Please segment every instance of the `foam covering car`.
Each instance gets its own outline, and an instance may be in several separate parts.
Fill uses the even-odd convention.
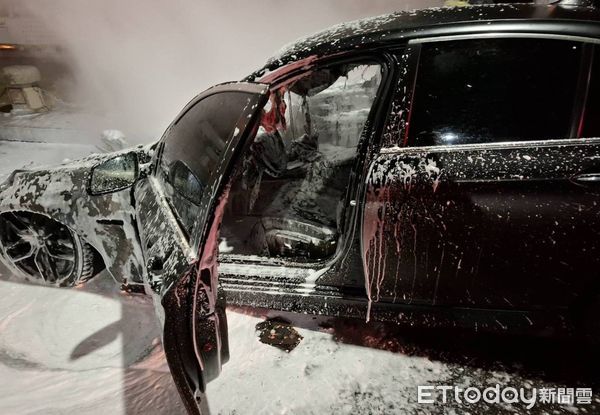
[[[286,47],[243,81],[218,85],[198,95],[182,110],[158,142],[114,153],[95,155],[53,168],[15,171],[0,188],[0,249],[3,261],[21,277],[58,287],[82,284],[104,267],[119,282],[152,294],[164,332],[163,341],[170,369],[190,414],[206,410],[205,384],[218,375],[229,356],[224,304],[232,304],[301,313],[516,332],[582,332],[592,339],[598,332],[600,197],[600,11],[590,2],[565,1],[548,4],[496,4],[401,12],[336,26]]]

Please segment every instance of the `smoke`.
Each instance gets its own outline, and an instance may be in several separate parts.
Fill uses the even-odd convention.
[[[8,2],[15,15],[26,15],[48,33],[48,38],[57,43],[66,51],[66,59],[72,73],[70,96],[75,98],[78,103],[110,114],[115,124],[106,128],[119,128],[139,142],[155,140],[186,102],[199,92],[216,83],[239,79],[263,65],[267,58],[283,45],[296,39],[340,22],[394,11],[440,5],[440,0],[329,0],[307,0],[299,1],[263,0],[251,2],[244,0],[217,1],[197,0],[0,0],[0,5]],[[29,35],[24,29],[22,35]]]

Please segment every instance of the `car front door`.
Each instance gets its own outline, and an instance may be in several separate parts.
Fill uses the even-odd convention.
[[[139,232],[146,266],[146,281],[155,300],[156,308],[163,325],[163,342],[169,366],[186,407],[190,413],[200,413],[207,405],[204,393],[206,384],[220,373],[222,364],[228,359],[227,330],[223,300],[217,293],[216,256],[216,238],[223,204],[227,196],[225,189],[230,168],[244,142],[252,123],[267,99],[268,87],[260,84],[232,83],[211,88],[192,101],[182,112],[168,129],[158,147],[154,172],[147,178],[139,182],[134,191]]]
[[[365,265],[369,281],[374,281],[383,301],[417,304],[502,309],[530,309],[568,306],[595,277],[600,263],[596,241],[600,230],[600,219],[596,212],[600,193],[588,174],[600,172],[598,141],[581,139],[581,119],[594,45],[568,39],[499,36],[493,39],[427,40],[412,42],[411,49],[417,54],[410,117],[395,146],[384,147],[371,172],[363,228]]]

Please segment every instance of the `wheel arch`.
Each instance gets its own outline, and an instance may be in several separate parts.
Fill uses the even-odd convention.
[[[70,229],[80,238],[82,242],[90,246],[94,255],[94,272],[99,271],[105,268],[116,282],[137,285],[143,284],[142,258],[134,215],[131,209],[123,208],[126,203],[113,203],[123,197],[111,195],[105,195],[95,199],[110,199],[109,208],[103,209],[101,214],[92,214],[87,206],[91,203],[106,205],[106,201],[86,201],[86,205],[79,203],[76,209],[65,209],[60,207],[48,208],[38,203],[28,206],[16,206],[12,208],[5,206],[0,207],[0,215],[11,213],[27,213],[43,216],[60,223]],[[129,193],[125,191],[120,193]]]

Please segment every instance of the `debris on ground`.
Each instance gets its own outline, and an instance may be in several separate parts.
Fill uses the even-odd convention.
[[[256,329],[259,333],[259,339],[262,343],[270,345],[285,351],[289,353],[291,351],[297,346],[303,338],[291,325],[290,323],[280,320],[267,320],[257,324]]]

